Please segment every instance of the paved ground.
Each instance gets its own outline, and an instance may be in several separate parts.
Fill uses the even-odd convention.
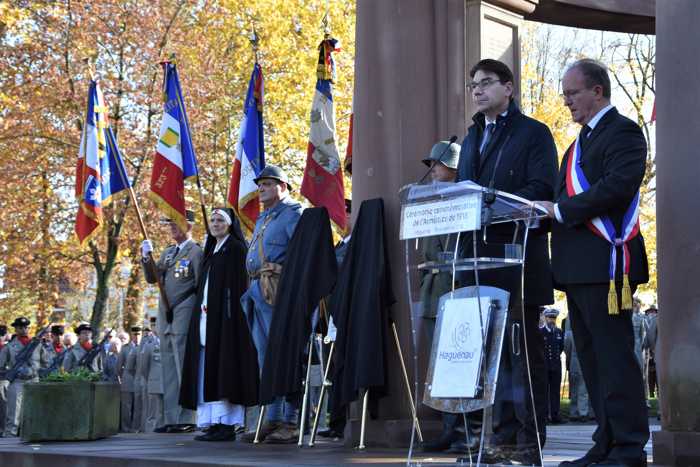
[[[0,439],[0,466],[5,467],[88,467],[149,467],[160,466],[169,467],[218,466],[222,465],[246,467],[291,466],[348,466],[353,465],[398,466],[407,464],[407,450],[391,449],[370,449],[360,452],[332,442],[322,442],[313,448],[292,446],[251,445],[238,442],[232,443],[209,443],[193,441],[192,435],[124,434],[105,439],[89,442],[76,442],[25,444],[16,439]],[[544,452],[545,466],[556,466],[560,461],[580,457],[589,447],[593,426],[568,424],[548,427],[548,442]],[[455,457],[428,457],[419,453],[412,458],[412,465],[436,467],[440,465],[454,465]],[[646,449],[651,463],[651,443]],[[659,426],[652,426],[655,431]]]

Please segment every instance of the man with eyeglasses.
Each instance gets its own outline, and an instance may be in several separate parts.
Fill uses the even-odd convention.
[[[483,452],[482,462],[493,463],[517,462],[541,465],[540,450],[545,441],[546,405],[546,374],[543,339],[539,329],[539,307],[553,303],[553,288],[545,225],[529,232],[526,252],[524,294],[521,294],[521,268],[506,268],[478,273],[480,284],[498,287],[510,292],[509,310],[493,414],[493,436]],[[553,137],[546,125],[522,114],[514,99],[514,77],[507,65],[496,60],[486,59],[477,63],[470,71],[471,80],[467,87],[477,111],[462,143],[458,171],[458,181],[471,180],[485,187],[511,193],[530,200],[552,199],[557,169],[557,155]],[[478,256],[503,256],[504,244],[523,243],[523,229],[516,230],[511,222],[488,227],[485,238],[482,231],[476,231]],[[473,238],[471,233],[466,233],[460,245],[461,257],[473,257]],[[464,273],[461,286],[474,285],[474,275]]]
[[[645,446],[649,437],[649,431],[642,376],[635,354],[631,311],[633,307],[632,298],[637,285],[648,282],[648,267],[644,242],[638,225],[639,191],[646,169],[647,143],[637,123],[621,115],[611,103],[611,83],[606,67],[594,60],[582,59],[570,65],[562,80],[564,103],[569,109],[573,120],[581,126],[581,133],[565,153],[556,186],[555,203],[545,201],[537,202],[547,209],[552,220],[552,266],[556,288],[565,291],[575,345],[598,425],[593,435],[594,446],[582,458],[560,463],[562,467],[613,466],[643,467],[647,465]]]

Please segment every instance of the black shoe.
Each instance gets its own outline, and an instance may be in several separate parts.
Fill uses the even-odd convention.
[[[560,416],[555,416],[550,419],[550,423],[553,424],[559,424],[563,423],[563,421]]]
[[[344,435],[342,432],[339,432],[335,430],[329,429],[325,430],[317,431],[317,435],[324,438],[327,438],[335,440],[339,440],[343,439]]]
[[[174,425],[163,425],[163,426],[155,428],[154,431],[154,433],[169,433],[170,428]]]
[[[433,441],[424,442],[421,447],[423,452],[443,452],[449,450],[453,442],[457,440],[457,433],[453,430],[447,431],[449,432],[443,431],[438,439]]]
[[[581,458],[570,461],[564,461],[559,464],[559,467],[587,467],[593,465],[594,463],[602,461],[604,458],[603,456],[599,456],[588,453]]]
[[[511,453],[511,460],[512,460],[522,465],[535,466],[542,466],[542,460],[540,456],[539,452],[537,448],[528,448],[524,449],[519,449]]]
[[[481,464],[512,465],[513,450],[500,446],[488,446],[483,449],[481,455]],[[479,454],[478,449],[476,452],[472,452],[471,459],[471,463],[475,463],[478,462]],[[457,463],[470,463],[469,457],[457,458]]]
[[[176,425],[170,425],[168,430],[167,433],[190,433],[195,431],[196,430],[196,426],[192,424],[178,424]]]

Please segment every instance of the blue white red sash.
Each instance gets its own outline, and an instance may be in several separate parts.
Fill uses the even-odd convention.
[[[639,212],[640,208],[639,191],[635,195],[623,218],[622,226],[622,235],[618,236],[616,229],[610,217],[606,216],[597,217],[586,221],[587,227],[595,234],[607,241],[611,245],[609,274],[610,282],[610,289],[608,297],[609,314],[618,314],[617,296],[615,288],[615,277],[617,262],[616,246],[622,247],[623,273],[622,310],[632,309],[631,290],[629,284],[630,260],[630,253],[627,243],[639,233]],[[581,165],[581,149],[578,137],[569,150],[566,173],[566,187],[568,196],[572,197],[589,189],[590,185],[586,178]]]

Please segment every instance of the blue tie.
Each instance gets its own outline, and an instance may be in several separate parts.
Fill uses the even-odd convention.
[[[489,141],[492,135],[494,127],[495,127],[495,123],[488,123],[485,128],[483,137],[482,142],[480,146],[479,152],[483,157],[484,151],[484,150],[488,144]]]

